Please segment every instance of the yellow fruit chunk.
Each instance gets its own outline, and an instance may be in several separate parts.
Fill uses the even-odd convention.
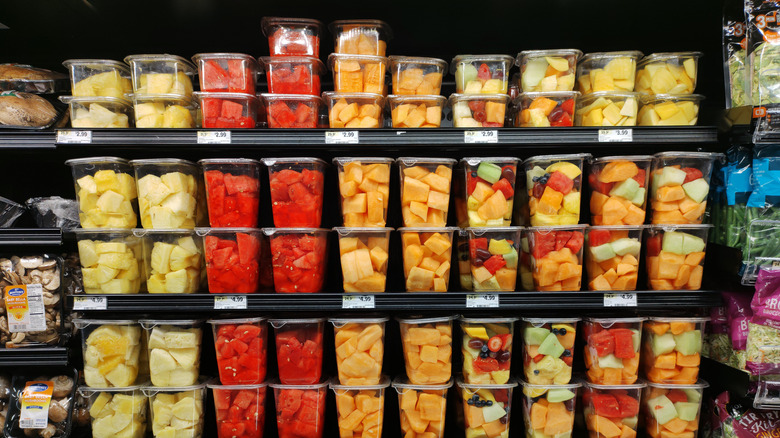
[[[85,382],[88,386],[97,387],[122,387],[131,386],[135,381],[138,374],[138,364],[139,360],[141,328],[137,326],[127,325],[111,325],[105,324],[97,327],[88,335],[85,342],[84,367]]]
[[[344,226],[351,227],[384,227],[386,223],[386,213],[389,202],[389,179],[390,167],[389,163],[377,163],[363,164],[358,161],[353,161],[345,164],[339,170],[339,188],[341,196],[342,213],[344,220]]]

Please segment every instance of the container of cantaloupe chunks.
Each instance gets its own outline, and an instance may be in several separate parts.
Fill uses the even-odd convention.
[[[343,385],[332,379],[329,385],[335,394],[338,417],[338,425],[341,436],[353,435],[360,431],[361,437],[374,438],[381,438],[384,418],[385,389],[391,384],[388,376],[382,376],[377,384],[369,385]]]
[[[707,241],[709,231],[714,225],[706,224],[702,225],[677,225],[651,226],[647,231],[646,245],[646,263],[649,288],[653,290],[701,290],[702,284]]]
[[[377,316],[377,317],[366,316],[357,318],[348,317],[340,318],[328,318],[334,327],[335,347],[338,375],[338,379],[341,385],[354,386],[379,384],[382,377],[382,367],[383,363],[385,324],[388,320],[388,317]]]
[[[391,167],[394,160],[390,158],[380,157],[335,157],[332,162],[337,166],[343,221],[345,227],[384,227],[386,223],[390,189],[389,184]]]
[[[121,388],[103,388],[79,387],[78,391],[81,396],[88,398],[88,404],[93,437],[111,437],[116,436],[141,437],[145,435],[147,430],[148,410],[148,398],[142,391],[140,386],[129,386]]]
[[[130,229],[137,226],[137,191],[135,175],[131,163],[127,160],[115,157],[91,157],[67,160],[65,164],[70,166],[75,186],[76,198],[79,204],[79,215],[82,228],[123,228]]]
[[[404,354],[406,373],[410,383],[417,385],[441,385],[450,381],[452,366],[452,322],[457,316],[426,317],[410,316],[401,318],[396,318],[399,323]]]
[[[694,92],[697,83],[698,61],[703,54],[702,52],[671,52],[667,53],[654,53],[643,58],[637,65],[635,91],[645,94],[690,94]]]
[[[152,434],[156,438],[163,438],[173,436],[183,436],[195,438],[203,437],[204,416],[204,405],[206,401],[208,380],[204,377],[197,378],[193,384],[171,387],[147,386],[140,388],[149,401]]]
[[[659,317],[651,318],[643,324],[643,330],[642,349],[640,359],[645,378],[650,382],[656,383],[680,385],[688,385],[695,384],[699,376],[700,359],[703,342],[703,332],[705,323],[710,319],[706,317]]]
[[[644,405],[644,424],[646,436],[657,438],[677,436],[685,436],[689,438],[696,438],[699,430],[702,401],[704,391],[709,385],[706,381],[700,380],[684,385],[673,385],[652,383],[648,382],[647,387],[643,392],[642,404]]]
[[[464,425],[467,437],[474,436],[491,436],[496,437],[509,436],[513,390],[519,384],[515,381],[510,381],[505,384],[472,384],[466,383],[459,379],[457,383],[464,414]]]
[[[574,421],[577,396],[582,383],[574,383],[563,385],[536,385],[522,381],[523,390],[523,413],[526,429],[526,437],[532,438],[540,432],[547,436],[571,436],[574,425]]]
[[[437,128],[441,126],[442,112],[447,100],[444,96],[434,95],[389,95],[387,106],[391,114],[393,128]]]
[[[447,292],[449,283],[452,258],[452,242],[454,232],[459,229],[455,227],[438,228],[418,227],[416,228],[398,228],[401,235],[406,286],[407,292]]]
[[[684,126],[688,125],[693,126],[697,124],[700,105],[705,96],[697,94],[674,95],[670,94],[658,94],[650,96],[644,96],[640,99],[642,104],[638,114],[638,126]]]
[[[435,58],[400,56],[390,56],[389,58],[393,90],[393,94],[400,95],[436,95],[440,94],[443,75],[447,70],[447,64],[444,60]]]
[[[622,51],[620,52],[606,52],[588,53],[579,59],[576,77],[579,90],[583,95],[601,91],[618,92],[634,92],[636,70],[638,62],[644,53],[637,51]]]
[[[141,337],[146,336],[137,320],[104,320],[76,319],[72,322],[81,332],[84,366],[83,370],[86,386],[99,388],[116,387],[128,387],[137,383],[141,351]]]
[[[416,385],[403,378],[396,378],[391,385],[397,391],[401,418],[401,431],[403,435],[419,434],[431,438],[442,438],[444,434],[444,429],[446,414],[447,394],[449,389],[454,384],[451,380],[441,384],[429,385]]]
[[[401,157],[396,160],[400,173],[401,206],[404,225],[408,227],[446,227],[447,217],[449,209],[453,167],[456,163],[455,159],[443,158]]]
[[[144,267],[143,262],[143,250],[142,241],[133,235],[133,231],[128,229],[105,229],[77,229],[73,230],[76,235],[83,281],[84,293],[89,294],[136,294],[145,289],[146,276],[142,275]]]
[[[344,291],[348,293],[355,292],[359,293],[368,292],[385,292],[387,267],[389,255],[389,235],[393,228],[370,228],[366,227],[356,228],[337,227],[333,229],[338,233],[340,259],[343,278]]]
[[[590,383],[584,383],[582,399],[586,426],[590,434],[598,436],[622,437],[636,436],[640,409],[641,395],[647,384],[642,383],[617,385],[605,385]]]
[[[329,122],[331,128],[382,128],[384,124],[383,110],[384,106],[384,98],[381,94],[365,93],[352,93],[326,92],[322,96],[328,106]]]
[[[150,376],[152,384],[156,387],[179,387],[197,384],[199,374],[202,339],[202,330],[203,320],[140,320],[139,322],[146,332]]]
[[[652,211],[651,224],[701,224],[705,213],[710,186],[710,180],[713,168],[716,160],[722,159],[722,154],[702,152],[664,152],[655,154],[650,173],[650,190],[649,199]]]
[[[381,20],[369,19],[355,19],[353,20],[340,20],[330,23],[328,27],[335,39],[334,48],[335,52],[341,54],[351,54],[385,56],[386,52],[387,41],[393,37],[392,31],[389,25]]]
[[[382,56],[347,54],[332,53],[328,58],[328,64],[333,76],[334,88],[335,92],[356,93],[369,93],[387,95],[387,87],[385,82],[388,60]]]

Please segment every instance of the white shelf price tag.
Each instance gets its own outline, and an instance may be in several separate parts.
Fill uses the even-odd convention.
[[[604,293],[604,307],[637,307],[637,293]]]
[[[247,297],[243,295],[227,295],[223,296],[214,296],[214,310],[222,310],[247,309]]]
[[[469,131],[464,131],[464,143],[470,144],[479,143],[498,143],[498,130],[471,130]]]
[[[74,298],[73,310],[106,310],[108,301],[106,297],[94,296],[79,296]]]
[[[630,142],[633,140],[632,129],[600,129],[598,135],[598,142]]]
[[[231,131],[197,131],[197,144],[231,144]]]
[[[84,130],[57,130],[57,143],[64,144],[90,144],[92,141],[92,132]]]
[[[359,144],[359,131],[325,131],[325,144]]]
[[[498,294],[488,294],[468,294],[466,297],[466,308],[499,308],[499,298]]]
[[[342,309],[375,309],[375,300],[373,295],[359,295],[349,294],[343,296],[342,303]]]

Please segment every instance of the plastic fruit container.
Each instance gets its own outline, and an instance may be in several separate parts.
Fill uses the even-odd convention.
[[[132,79],[133,91],[136,95],[153,95],[168,94],[180,97],[187,98],[191,96],[193,89],[191,78],[197,73],[196,67],[189,61],[179,56],[164,54],[145,54],[141,55],[132,55],[125,57],[124,62],[130,65]]]
[[[136,321],[128,320],[75,319],[74,324],[80,331],[82,342],[82,350],[84,361],[84,379],[87,386],[100,388],[119,387],[128,387],[135,384],[138,376],[142,329]]]
[[[263,158],[262,161],[268,168],[271,203],[274,223],[275,227],[319,227],[321,223],[324,191],[324,174],[327,163],[321,159],[306,157],[295,157],[291,158]]]
[[[259,384],[265,380],[267,368],[267,323],[264,317],[253,317],[251,318],[217,319],[207,320],[212,327],[220,382],[226,385]]]
[[[703,392],[710,385],[704,381],[695,382],[685,385],[673,385],[652,383],[648,382],[647,387],[643,392],[644,418],[646,436],[658,438],[675,434],[696,438],[698,434]]]
[[[338,166],[339,189],[341,196],[341,210],[345,227],[384,227],[386,223],[387,209],[389,202],[389,189],[390,171],[393,159],[381,157],[335,157],[332,162]]]
[[[514,381],[503,384],[469,384],[458,379],[457,383],[464,412],[464,425],[467,437],[476,436],[509,436],[513,389],[518,385]]]
[[[336,129],[341,128],[353,129],[354,128],[381,128],[384,124],[383,112],[384,102],[383,96],[379,94],[362,93],[358,92],[352,93],[325,92],[323,97],[328,107],[329,121],[330,128]]]
[[[470,267],[469,235],[467,229],[460,228],[456,236],[457,240],[456,249],[457,249],[458,265],[458,279],[461,290],[468,291],[472,291],[472,283]]]
[[[516,290],[520,243],[520,235],[521,227],[496,227],[494,228],[467,228],[469,235],[470,270],[472,281],[472,290],[477,291],[497,291],[512,292]]]
[[[303,56],[272,56],[259,58],[267,79],[269,93],[278,94],[295,94],[320,96],[321,91],[321,78],[326,72],[324,64],[317,57]]]
[[[515,108],[514,127],[569,127],[574,126],[574,113],[575,103],[580,93],[569,91],[555,91],[551,92],[522,92],[515,101]]]
[[[70,123],[72,128],[129,128],[134,120],[133,109],[129,101],[122,98],[106,97],[86,97],[60,96],[59,99],[64,103],[69,105],[70,113]]]
[[[468,383],[482,385],[505,384],[509,381],[512,352],[514,323],[518,318],[505,318],[501,317],[489,318],[469,318],[461,317],[459,321],[463,337],[461,347],[463,359],[463,380]]]
[[[677,226],[652,226],[648,231],[646,245],[648,284],[652,290],[701,290],[708,233],[712,225],[679,225]]]
[[[129,386],[121,388],[97,388],[79,387],[78,391],[80,396],[88,399],[88,410],[90,418],[93,438],[106,438],[121,435],[129,437],[145,437],[147,430],[148,408],[148,399],[143,393],[140,386]]]
[[[467,157],[460,161],[459,177],[455,180],[460,184],[456,201],[456,211],[458,215],[458,225],[462,228],[469,227],[503,227],[511,224],[512,218],[517,170],[520,161],[514,157]]]
[[[385,75],[388,63],[387,58],[380,56],[332,53],[328,58],[328,64],[333,76],[335,92],[348,93],[369,93],[386,95]]]
[[[438,158],[400,157],[396,160],[400,173],[401,206],[404,225],[408,227],[446,227],[447,215],[449,208],[453,166],[457,162],[453,159]]]
[[[385,292],[387,267],[389,250],[389,235],[393,228],[355,228],[337,227],[333,229],[338,233],[340,259],[343,278],[343,287],[345,292]]]
[[[242,227],[257,227],[258,220],[260,180],[259,179],[260,167],[258,161],[249,159],[229,159],[204,159],[197,162],[203,170],[209,221],[211,226],[215,228]]]
[[[340,20],[332,22],[328,26],[331,34],[335,37],[334,49],[335,53],[346,54],[385,56],[387,41],[392,38],[392,30],[385,22],[378,20],[370,20],[359,19],[355,20]]]
[[[525,380],[535,385],[564,385],[570,383],[572,376],[572,364],[575,351],[574,347],[578,318],[523,318],[523,359]]]
[[[367,316],[360,317],[328,318],[334,327],[336,360],[338,372],[338,382],[342,385],[353,387],[357,386],[381,384],[384,346],[385,322],[389,319],[385,317],[375,317]],[[372,412],[362,411],[367,415]]]
[[[534,284],[537,291],[580,291],[582,278],[584,235],[587,225],[575,225],[573,226],[533,227],[528,229],[529,246],[531,252]]]
[[[323,30],[323,24],[318,20],[302,18],[270,17],[263,17],[261,23],[264,36],[268,37],[268,43],[271,56],[310,56],[319,57],[320,35]]]
[[[616,92],[604,91],[587,94],[578,98],[575,110],[575,126],[593,127],[600,126],[610,127],[625,126],[636,126],[639,106],[640,94],[631,92]]]
[[[533,50],[520,52],[515,59],[515,65],[520,66],[521,74],[519,84],[522,92],[573,91],[575,83],[575,76],[578,59],[582,56],[582,51],[575,49],[559,49],[555,50]]]
[[[261,230],[254,228],[197,228],[197,233],[203,240],[209,293],[227,293],[240,294],[255,293],[260,291],[259,275],[259,266],[261,259]]]
[[[696,88],[698,68],[698,59],[702,56],[702,52],[671,52],[669,53],[654,53],[643,58],[637,65],[635,91],[650,95],[661,94],[692,94]]]
[[[254,95],[241,93],[196,92],[192,93],[199,106],[201,125],[204,128],[233,128],[252,129],[256,127],[259,101]]]
[[[85,158],[66,160],[65,164],[71,167],[75,188],[76,198],[79,204],[79,216],[82,228],[123,228],[130,229],[136,227],[137,223],[136,207],[137,191],[135,176],[132,165],[125,159],[114,157],[90,157]]]
[[[643,383],[638,384],[608,385],[585,383],[582,398],[586,426],[591,436],[610,436],[614,437],[623,436],[636,436],[638,424],[642,391],[647,386]]]
[[[359,433],[361,437],[374,438],[381,438],[384,416],[385,391],[391,382],[385,375],[377,384],[365,385],[349,385],[339,384],[335,381],[331,381],[330,388],[335,392],[336,406],[338,413],[338,424],[340,436],[353,436]]]
[[[526,437],[533,438],[541,435],[548,436],[571,436],[573,430],[577,395],[581,386],[579,383],[563,385],[538,385],[525,382],[520,382],[523,388],[523,413],[526,429]]]
[[[202,340],[202,328],[203,320],[140,320],[139,322],[146,332],[150,376],[152,384],[156,387],[177,387],[193,385],[198,381]]]
[[[389,59],[393,90],[393,94],[398,95],[439,95],[441,91],[442,78],[447,69],[447,63],[441,59],[434,58],[399,56],[390,56]]]
[[[142,228],[151,229],[170,229],[183,228],[192,229],[197,225],[198,213],[199,187],[200,169],[192,162],[179,159],[147,159],[143,160],[134,160],[129,163],[134,167],[137,184]]]
[[[147,290],[149,293],[188,294],[199,292],[203,259],[202,241],[193,230],[178,229],[164,230],[150,230],[136,229],[133,234],[142,240],[143,248],[143,267],[142,271],[146,277]]]
[[[526,177],[526,185],[529,197],[530,221],[532,226],[542,226],[573,225],[579,223],[582,186],[583,182],[582,173],[584,162],[591,154],[569,154],[567,155],[551,155],[531,157],[523,163]]]
[[[328,381],[307,385],[294,385],[275,383],[269,384],[274,390],[274,396],[276,411],[276,419],[279,438],[322,438],[324,429],[326,397],[328,388]]]
[[[71,83],[71,93],[73,97],[109,97],[125,99],[125,95],[132,92],[131,72],[126,64],[117,61],[105,59],[69,59],[62,63],[69,71]]]
[[[197,66],[201,92],[241,93],[254,95],[256,77],[259,69],[257,63],[253,57],[240,53],[201,53],[193,56],[192,60]]]
[[[648,200],[652,203],[652,224],[701,224],[705,212],[710,186],[710,179],[715,161],[723,156],[719,154],[696,152],[665,152],[654,155],[650,176],[650,192]]]
[[[156,438],[164,438],[177,435],[195,438],[203,437],[204,417],[204,405],[207,395],[206,382],[187,386],[164,388],[149,386],[141,388],[148,399],[151,417],[152,434]]]
[[[274,289],[278,293],[312,293],[321,292],[324,286],[327,269],[327,237],[330,230],[317,228],[264,228],[263,230],[270,242],[271,264],[273,268]]]
[[[647,194],[647,190],[650,166],[653,157],[648,155],[634,155],[632,156],[611,156],[592,159],[589,166],[588,185],[591,192],[590,202],[591,224],[596,225],[644,225]]]
[[[320,381],[322,373],[324,318],[302,318],[300,319],[274,319],[268,320],[275,332],[275,337],[279,379],[284,385],[313,385]]]
[[[445,384],[429,385],[416,385],[403,378],[396,378],[391,385],[398,392],[399,410],[401,418],[401,431],[404,436],[410,435],[410,432],[416,434],[426,434],[431,438],[443,438],[446,413],[447,393],[453,382],[448,380]]]
[[[710,318],[696,317],[660,317],[647,319],[643,326],[642,352],[640,358],[645,377],[649,382],[682,385],[695,384],[698,378],[700,362],[700,357],[703,341],[703,332],[705,323]]]
[[[265,409],[267,385],[263,383],[258,384],[238,385],[223,385],[209,384],[208,388],[212,389],[216,413],[217,433],[217,438],[230,438],[241,436],[248,438],[262,438],[265,425]]]
[[[281,128],[285,129],[294,128],[317,128],[319,123],[319,116],[323,103],[322,99],[318,96],[296,95],[275,95],[274,94],[261,94],[267,116],[267,124],[268,128]]]
[[[450,381],[452,366],[452,322],[456,316],[428,317],[411,316],[403,318],[397,318],[400,328],[405,362],[406,374],[410,383],[417,385],[442,385]]]
[[[459,128],[496,128],[504,127],[506,116],[506,110],[510,100],[508,96],[504,94],[452,94],[449,99],[449,105],[452,109],[452,121],[454,127]]]
[[[417,227],[419,228],[399,228],[402,244],[406,292],[448,292],[452,255],[452,243],[453,233],[459,229],[455,227],[437,228]]]
[[[149,94],[145,95],[137,94],[130,95],[133,105],[136,128],[196,128],[196,107],[189,97],[183,97],[173,94]]]
[[[436,128],[441,127],[442,111],[447,102],[446,97],[435,95],[390,95],[388,98],[388,107],[391,113],[392,123],[392,128]]]
[[[84,294],[136,294],[140,292],[146,279],[140,274],[143,267],[143,249],[141,241],[133,235],[132,230],[122,229],[74,229],[76,236],[83,282]]]
[[[600,291],[631,291],[636,290],[642,242],[643,226],[593,226],[587,228],[585,233],[586,241],[585,257],[589,290]]]
[[[643,96],[641,100],[642,106],[638,113],[638,126],[684,126],[688,125],[693,126],[697,125],[700,103],[705,97],[697,94],[679,95],[664,94],[664,95]]]
[[[519,266],[519,276],[521,283],[521,289],[524,291],[535,291],[533,275],[533,268],[531,258],[530,245],[527,228],[521,231],[520,259]]]
[[[455,75],[456,93],[465,94],[507,94],[509,77],[509,72],[515,60],[509,55],[458,55],[450,62],[450,72]]]
[[[633,384],[637,381],[643,318],[586,318],[582,325],[586,344],[584,354],[588,380],[592,383],[602,385],[620,385]]]
[[[607,52],[589,53],[579,59],[576,76],[579,90],[583,95],[595,92],[605,91],[628,92],[634,91],[637,62],[644,55],[638,51],[626,51],[622,52]]]

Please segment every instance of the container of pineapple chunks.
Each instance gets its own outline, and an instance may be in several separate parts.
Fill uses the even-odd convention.
[[[638,63],[637,68],[635,91],[645,94],[653,95],[658,94],[691,94],[696,88],[699,58],[703,55],[702,52],[672,52],[668,53],[655,53],[647,56]]]
[[[328,26],[331,33],[335,36],[334,52],[341,54],[351,54],[366,55],[385,56],[386,52],[387,41],[392,38],[392,31],[389,25],[381,20],[363,19],[358,19],[354,20],[340,20],[332,22]]]
[[[446,61],[436,58],[397,56],[390,56],[389,58],[393,89],[393,94],[400,95],[436,95],[440,94],[443,75],[447,70],[447,65]]]
[[[142,238],[143,252],[143,271],[146,277],[147,289],[149,293],[167,293],[171,294],[184,293],[195,293],[199,291],[203,261],[203,252],[201,239],[197,236],[193,230],[176,229],[172,230],[156,230],[134,229],[134,236]]]
[[[127,56],[124,60],[130,66],[132,79],[133,93],[141,95],[171,94],[180,97],[190,98],[193,90],[192,77],[196,76],[197,70],[194,64],[179,56],[164,54],[143,54]]]
[[[327,92],[322,95],[328,106],[329,122],[331,128],[382,128],[384,123],[383,113],[384,99],[382,95],[369,93],[349,93]]]
[[[651,95],[641,97],[642,106],[638,113],[638,126],[670,126],[689,125],[693,126],[697,124],[700,102],[706,97],[696,94],[677,95],[667,94]]]
[[[151,382],[155,387],[179,387],[193,385],[198,382],[202,341],[202,326],[204,321],[200,319],[194,320],[140,320],[139,322],[145,331]]]
[[[94,388],[81,386],[78,390],[80,395],[88,399],[88,404],[93,437],[144,437],[147,429],[147,415],[148,399],[139,386],[130,386],[122,388]]]
[[[191,385],[182,385],[164,388],[156,386],[147,386],[140,388],[149,401],[152,434],[156,438],[178,437],[197,438],[203,437],[204,415],[204,405],[207,394],[207,381],[202,378]]]
[[[137,383],[141,350],[141,336],[145,334],[137,320],[74,319],[73,323],[81,332],[83,358],[84,358],[84,379],[87,386],[95,388],[128,387]]]
[[[632,92],[606,92],[600,92],[590,93],[580,97],[576,100],[575,119],[575,126],[636,126],[640,94]]]
[[[519,85],[522,92],[572,91],[574,89],[576,68],[578,59],[582,56],[582,51],[575,49],[559,49],[557,50],[533,50],[520,52],[515,59],[515,63],[521,70]]]
[[[60,96],[59,100],[69,105],[70,111],[71,126],[74,128],[129,128],[134,120],[133,109],[129,101],[121,98],[109,97],[90,97]]]
[[[72,95],[76,97],[108,97],[123,98],[132,91],[131,73],[126,64],[117,61],[104,59],[71,59],[63,62],[64,66],[69,69]]]
[[[139,197],[139,204],[142,226],[147,229],[174,229],[181,228],[192,229],[199,224],[199,206],[200,197],[204,197],[200,185],[200,169],[190,161],[178,159],[142,159],[129,162],[134,168]]]
[[[157,94],[153,95],[131,94],[130,97],[133,103],[135,119],[135,126],[138,128],[196,128],[196,113],[197,107],[189,98],[185,98],[175,94]]]
[[[128,160],[116,157],[88,157],[68,160],[64,163],[71,167],[75,187],[76,197],[79,204],[79,215],[82,228],[120,228],[131,229],[137,226],[136,204],[137,192],[135,177],[132,166]]]
[[[624,92],[634,91],[637,61],[644,55],[638,51],[624,51],[622,52],[604,52],[587,54],[580,59],[577,66],[577,81],[580,91],[583,95],[595,92],[605,91]]]
[[[107,229],[77,229],[73,230],[76,236],[83,279],[84,293],[89,294],[138,294],[145,285],[145,276],[140,275],[143,269],[143,250],[141,240],[133,235],[133,231],[128,229]]]

